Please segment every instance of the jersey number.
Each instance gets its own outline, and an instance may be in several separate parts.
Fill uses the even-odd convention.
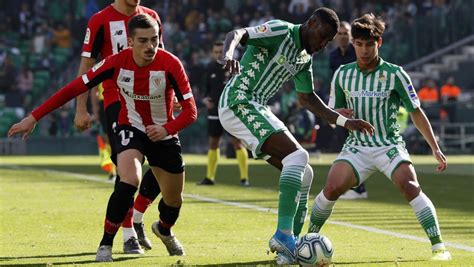
[[[127,146],[130,142],[131,138],[133,138],[133,131],[127,130],[121,130],[119,133],[121,139],[121,143],[123,146]]]

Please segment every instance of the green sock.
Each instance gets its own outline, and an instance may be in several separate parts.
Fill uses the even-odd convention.
[[[430,240],[432,245],[438,244],[442,242],[441,234],[435,208],[433,204],[427,196],[421,191],[418,196],[409,203],[413,208],[418,221],[421,225]]]
[[[279,183],[279,192],[278,219],[278,224],[277,228],[280,230],[293,230],[293,223],[295,216],[300,196],[300,192],[301,188],[302,178],[305,168],[305,166],[290,165],[292,166],[284,166],[281,173]]]
[[[301,189],[301,195],[296,213],[293,224],[294,235],[298,237],[301,232],[302,228],[304,224],[307,213],[307,202],[313,178],[313,170],[311,166],[307,165],[305,171],[303,175],[303,179]]]
[[[322,190],[316,197],[313,204],[310,219],[309,232],[314,233],[318,233],[323,225],[331,214],[336,201],[331,201],[327,199],[324,194]]]

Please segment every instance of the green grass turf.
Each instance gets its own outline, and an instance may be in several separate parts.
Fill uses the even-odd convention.
[[[95,252],[101,237],[106,204],[112,190],[111,183],[84,180],[70,174],[45,171],[51,169],[94,176],[106,181],[106,177],[97,166],[97,157],[83,156],[39,157],[0,157],[0,266],[19,265],[68,265],[94,263]],[[205,157],[187,155],[187,180],[185,201],[179,221],[173,229],[186,248],[187,257],[168,257],[163,245],[147,229],[154,244],[154,248],[141,257],[122,254],[122,238],[120,232],[116,238],[114,249],[114,266],[177,265],[265,265],[273,263],[273,254],[267,255],[267,244],[276,227],[277,188],[278,172],[263,162],[251,160],[250,173],[252,187],[246,188],[238,187],[238,169],[235,165],[235,160],[222,159],[217,175],[217,185],[213,187],[199,187],[194,184],[205,176]],[[341,222],[425,238],[410,207],[387,179],[378,173],[368,180],[369,199],[361,201],[339,201],[328,224],[322,229],[322,233],[330,238],[335,248],[334,266],[474,266],[474,253],[460,249],[450,248],[454,260],[448,263],[430,262],[430,244],[334,224]],[[438,174],[434,172],[435,163],[432,157],[413,157],[422,188],[436,205],[444,241],[474,247],[474,229],[473,196],[474,184],[472,156],[447,157],[450,164],[446,173]],[[315,174],[310,205],[315,194],[320,191],[334,155],[325,155],[318,159],[312,159]],[[195,198],[190,195],[195,195],[234,203],[247,204],[249,208],[242,208]],[[156,205],[152,205],[144,217],[147,228],[157,217]],[[15,165],[20,167],[14,170],[8,165]],[[264,209],[255,210],[256,206]]]

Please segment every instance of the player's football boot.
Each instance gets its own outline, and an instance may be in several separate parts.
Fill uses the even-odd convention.
[[[240,181],[240,185],[244,187],[246,187],[250,186],[249,180],[247,179],[241,179]]]
[[[277,264],[281,265],[284,264],[291,264],[296,263],[296,258],[295,254],[296,246],[296,240],[294,236],[289,236],[285,234],[278,229],[269,242],[270,252],[277,252]]]
[[[159,222],[157,221],[152,224],[152,230],[155,235],[159,238],[160,238],[164,245],[165,245],[170,256],[181,256],[185,255],[184,249],[182,245],[173,233],[171,231],[171,235],[167,236],[163,235],[159,232],[158,226]]]
[[[214,185],[215,183],[214,181],[206,177],[207,178],[205,178],[196,184],[199,185]]]
[[[445,248],[441,249],[433,250],[432,255],[433,253],[431,260],[438,261],[448,261],[452,259],[450,252],[446,249]]]
[[[103,245],[99,247],[96,254],[96,261],[99,262],[111,262],[113,261],[112,254],[112,246],[104,245]]]
[[[138,237],[138,241],[141,246],[146,250],[148,250],[152,249],[152,244],[149,238],[145,235],[144,228],[144,224],[142,223],[133,223],[133,226],[136,232]]]
[[[141,248],[137,238],[133,236],[132,235],[123,245],[123,250],[125,254],[144,254],[144,250]]]

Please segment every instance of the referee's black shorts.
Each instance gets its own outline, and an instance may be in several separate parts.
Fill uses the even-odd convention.
[[[221,137],[225,131],[217,116],[208,115],[208,136],[213,137]]]

